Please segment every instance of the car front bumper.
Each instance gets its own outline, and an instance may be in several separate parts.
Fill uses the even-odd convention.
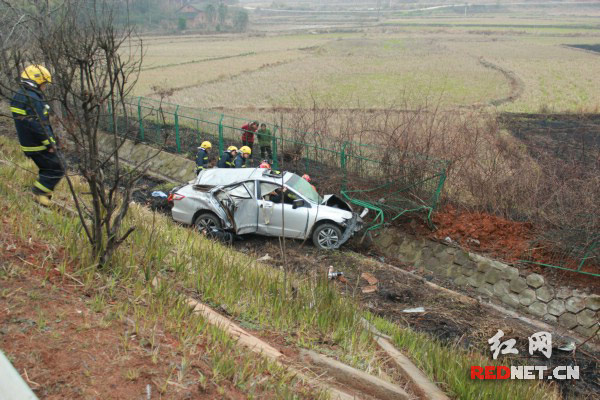
[[[336,247],[337,248],[341,247],[344,243],[346,243],[354,234],[362,229],[363,222],[359,215],[353,212],[351,218],[345,221],[345,228],[341,239]]]

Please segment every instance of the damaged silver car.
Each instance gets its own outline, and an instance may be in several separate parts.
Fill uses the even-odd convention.
[[[297,239],[311,239],[316,246],[323,249],[337,249],[362,228],[362,220],[359,215],[352,211],[350,205],[335,195],[320,196],[310,183],[293,173],[289,172],[278,173],[267,169],[243,169],[208,169],[201,172],[195,180],[184,186],[175,189],[170,193],[169,202],[174,220],[203,229],[221,228],[239,235],[254,233],[267,236],[280,236]]]

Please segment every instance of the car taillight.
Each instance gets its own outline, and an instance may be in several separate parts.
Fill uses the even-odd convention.
[[[167,201],[170,202],[171,202],[175,200],[181,200],[186,197],[185,196],[180,194],[174,193],[172,193],[168,196]]]

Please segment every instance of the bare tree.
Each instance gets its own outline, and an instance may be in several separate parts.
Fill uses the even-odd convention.
[[[76,191],[72,180],[67,173],[67,181],[86,236],[92,248],[93,255],[101,267],[107,265],[115,250],[121,245],[136,227],[123,227],[135,185],[146,170],[148,162],[158,151],[143,162],[125,167],[119,159],[119,152],[133,124],[129,123],[130,110],[125,101],[137,80],[143,55],[142,42],[128,22],[127,2],[118,2],[103,0],[34,0],[12,1],[0,0],[0,13],[4,19],[1,31],[0,67],[3,76],[0,80],[0,96],[10,98],[18,87],[15,79],[25,66],[34,63],[44,64],[53,72],[53,83],[47,92],[47,99],[58,106],[54,116],[73,146],[77,161],[72,167],[83,178],[90,190],[84,194]],[[102,126],[112,126],[110,145],[101,146]],[[64,165],[66,160],[61,156]]]

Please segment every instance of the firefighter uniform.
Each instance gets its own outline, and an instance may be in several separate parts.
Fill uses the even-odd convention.
[[[45,100],[44,96],[37,83],[31,80],[25,79],[21,81],[21,87],[13,97],[10,104],[10,108],[21,147],[26,156],[32,159],[39,169],[39,175],[33,186],[33,192],[37,195],[41,195],[50,198],[55,187],[64,175],[64,169],[56,153],[48,151],[56,145],[56,140],[49,121],[49,107]]]
[[[234,167],[237,168],[246,168],[248,159],[243,157],[242,153],[238,153],[238,154],[234,161]]]
[[[208,161],[209,159],[207,150],[203,148],[199,148],[196,158],[196,174],[198,174],[203,170],[207,168],[208,168]]]
[[[219,158],[218,165],[217,163],[218,168],[235,168],[234,162],[234,158],[231,153],[232,152],[228,150],[223,153],[223,155]]]

